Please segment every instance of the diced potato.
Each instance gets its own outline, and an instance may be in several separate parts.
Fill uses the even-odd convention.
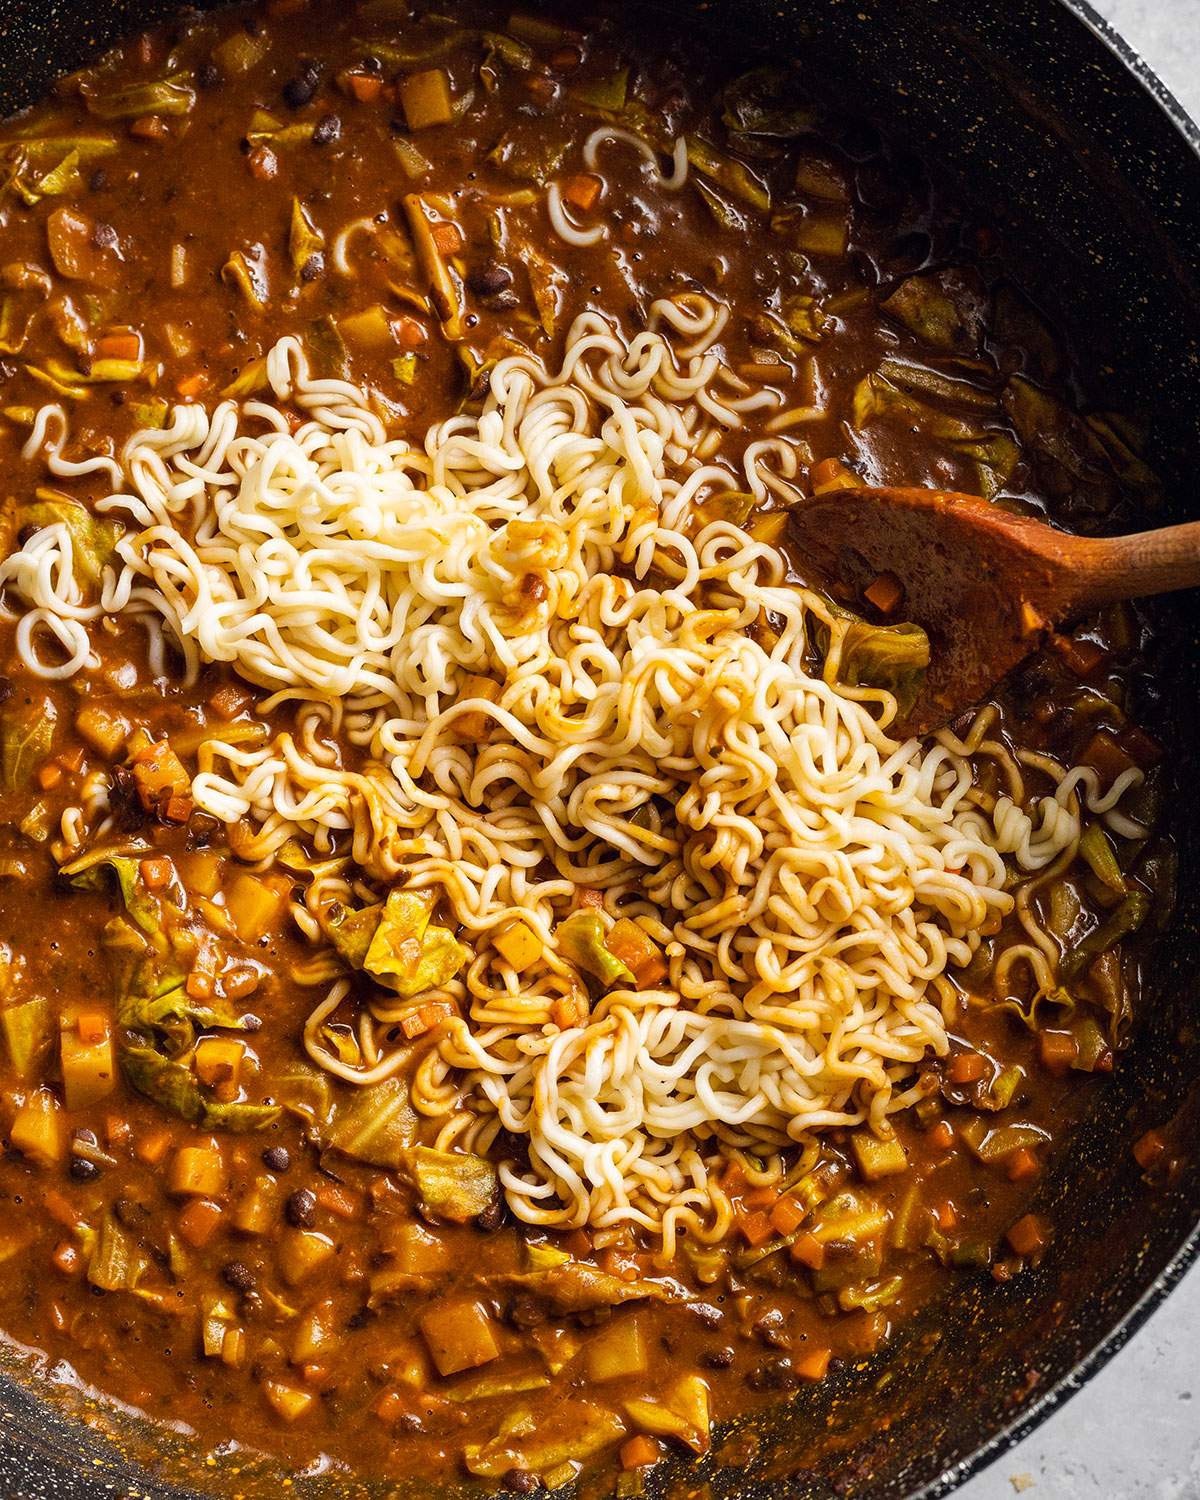
[[[291,1230],[284,1235],[279,1245],[278,1260],[281,1274],[288,1286],[296,1286],[307,1280],[335,1254],[336,1247],[328,1236],[312,1230]]]
[[[264,1393],[269,1403],[281,1418],[290,1423],[307,1413],[313,1406],[316,1400],[315,1393],[278,1381],[268,1380],[263,1383]]]
[[[111,1035],[106,1034],[97,1040],[85,1040],[75,1023],[64,1017],[60,1038],[60,1057],[65,1103],[68,1110],[87,1108],[112,1092],[116,1082],[116,1065]]]
[[[28,1097],[16,1112],[9,1133],[11,1145],[42,1167],[58,1166],[64,1159],[66,1154],[66,1139],[65,1118],[59,1101],[49,1089],[38,1089]]]
[[[385,1361],[389,1375],[398,1384],[422,1390],[428,1388],[429,1376],[428,1359],[422,1346],[414,1339],[405,1338],[397,1340],[390,1348]]]
[[[473,710],[456,717],[451,728],[459,739],[468,742],[477,741],[483,738],[494,721],[482,710]],[[465,680],[460,697],[464,700],[473,699],[484,699],[489,702],[498,702],[502,691],[501,685],[492,678],[479,675],[470,675]]]
[[[253,943],[265,933],[281,913],[287,899],[289,884],[281,880],[260,877],[243,870],[234,875],[226,887],[226,907],[239,937],[246,943]]]
[[[445,1240],[429,1232],[415,1222],[405,1221],[396,1225],[385,1238],[385,1247],[394,1257],[397,1271],[410,1275],[443,1275],[451,1269],[453,1262],[451,1247]]]
[[[220,889],[224,860],[221,854],[213,850],[201,850],[178,856],[177,864],[182,881],[189,892],[207,897],[214,897]]]
[[[859,1171],[865,1180],[872,1181],[904,1172],[908,1165],[907,1154],[899,1139],[881,1140],[866,1130],[858,1130],[851,1137],[851,1143]]]
[[[398,82],[398,95],[409,129],[414,131],[432,126],[448,124],[453,120],[453,104],[449,76],[444,68],[430,68],[411,73]]]
[[[532,966],[543,954],[541,941],[525,922],[515,917],[495,930],[493,941],[496,949],[516,972],[520,973]]]
[[[269,1178],[255,1184],[236,1204],[232,1213],[232,1225],[241,1233],[248,1235],[265,1235],[277,1221],[277,1212],[274,1200],[273,1183]]]
[[[154,741],[142,730],[130,736],[129,747],[133,780],[143,807],[168,822],[185,823],[192,813],[191,782],[183,765],[168,739]]]
[[[500,1354],[490,1317],[476,1301],[440,1301],[419,1315],[418,1325],[439,1374],[450,1375],[485,1364]]]
[[[131,728],[129,722],[119,713],[98,705],[90,705],[80,709],[75,718],[75,730],[86,742],[107,759],[114,760],[123,750]]]
[[[291,1360],[293,1364],[302,1365],[318,1358],[339,1342],[341,1336],[336,1305],[332,1299],[325,1299],[314,1305],[299,1319],[291,1349]]]
[[[245,1056],[245,1044],[236,1038],[220,1036],[205,1036],[196,1043],[194,1065],[196,1073],[202,1082],[211,1087],[229,1085],[236,1090]]]
[[[199,1197],[218,1197],[224,1191],[226,1184],[225,1164],[221,1152],[213,1147],[183,1146],[176,1151],[168,1171],[168,1190],[176,1195]]]
[[[648,1367],[648,1354],[642,1319],[635,1312],[614,1319],[595,1333],[587,1343],[585,1352],[589,1378],[595,1383],[646,1374]]]

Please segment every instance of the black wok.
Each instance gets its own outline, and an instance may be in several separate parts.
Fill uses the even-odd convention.
[[[1149,417],[1148,457],[1164,477],[1175,508],[1144,523],[1198,518],[1195,478],[1200,440],[1200,134],[1166,91],[1080,0],[706,0],[657,0],[656,20],[706,31],[729,54],[798,58],[813,84],[910,142],[962,197],[978,201],[1006,231],[1008,259],[1027,290],[1073,333],[1100,403]],[[1200,971],[1193,956],[1200,909],[1200,800],[1186,782],[1194,762],[1198,672],[1195,596],[1183,596],[1162,607],[1163,641],[1140,712],[1168,744],[1185,795],[1170,797],[1164,817],[1181,851],[1178,914],[1146,962],[1146,1001],[1132,1051],[1040,1190],[1058,1234],[1041,1270],[1000,1286],[985,1276],[961,1283],[953,1301],[912,1324],[891,1349],[729,1437],[702,1474],[654,1474],[653,1491],[706,1479],[716,1496],[859,1497],[882,1500],[943,1495],[1041,1421],[1109,1359],[1177,1282],[1200,1247],[1200,1149],[1186,1157],[1174,1180],[1149,1191],[1129,1151],[1138,1133],[1175,1118],[1181,1140],[1200,1142]],[[204,1469],[182,1435],[145,1431],[85,1398],[46,1404],[17,1359],[4,1357],[13,1374],[0,1373],[0,1493],[21,1499],[94,1500],[101,1496],[280,1495],[279,1470],[241,1457]],[[169,0],[0,0],[0,112],[31,102],[52,79],[122,33],[177,9]],[[294,1494],[357,1495],[359,1483],[339,1477],[298,1482]],[[417,1476],[385,1493],[427,1488]]]

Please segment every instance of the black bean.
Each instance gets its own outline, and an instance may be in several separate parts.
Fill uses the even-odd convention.
[[[324,273],[325,267],[324,255],[320,252],[314,252],[306,260],[301,268],[300,277],[302,282],[308,283],[318,278]]]
[[[116,246],[118,242],[117,230],[110,224],[99,221],[95,226],[92,233],[92,242],[99,248],[111,248]]]
[[[249,1292],[254,1288],[256,1280],[254,1273],[244,1262],[235,1260],[227,1263],[222,1267],[221,1275],[224,1280],[231,1288],[240,1292]]]
[[[275,1173],[286,1173],[291,1167],[291,1158],[288,1149],[282,1146],[274,1146],[265,1150],[262,1155],[262,1160],[269,1170]]]
[[[532,1295],[521,1293],[514,1297],[507,1310],[507,1319],[516,1327],[522,1329],[532,1328],[547,1321],[547,1313],[545,1307]]]
[[[695,1317],[707,1328],[716,1328],[722,1322],[725,1315],[722,1309],[712,1304],[697,1302],[689,1305],[688,1311]]]
[[[529,1471],[521,1468],[513,1468],[505,1473],[502,1480],[502,1488],[509,1491],[520,1494],[527,1494],[538,1488],[539,1482],[537,1477]]]
[[[789,1359],[785,1356],[768,1361],[745,1377],[753,1390],[776,1390],[792,1388],[798,1384],[798,1378]]]
[[[494,262],[489,262],[472,270],[467,277],[467,285],[470,291],[480,296],[490,296],[507,289],[512,283],[512,274],[504,267]]]
[[[710,1352],[704,1356],[704,1361],[707,1366],[714,1369],[725,1369],[733,1364],[735,1357],[735,1350],[729,1345]]]
[[[780,1309],[774,1307],[761,1316],[753,1325],[753,1331],[763,1343],[775,1348],[789,1348],[791,1340],[786,1330],[784,1315]]]
[[[520,297],[511,289],[506,289],[483,299],[484,304],[491,310],[500,312],[505,311],[510,311],[520,306]]]
[[[312,138],[313,145],[324,146],[335,142],[341,137],[341,122],[338,116],[330,114],[322,117],[315,127]]]
[[[300,73],[286,82],[281,93],[284,101],[290,108],[298,109],[310,103],[316,92],[320,77],[319,68],[310,61],[302,69]]]
[[[91,175],[89,182],[90,191],[99,191],[105,188],[108,182],[108,177],[104,168],[96,168]]]
[[[378,74],[382,72],[383,68],[382,60],[373,54],[367,54],[361,60],[361,65],[366,72],[373,74]]]
[[[489,1232],[498,1229],[504,1221],[505,1216],[503,1200],[498,1194],[477,1217],[476,1222],[479,1228]]]
[[[100,1175],[100,1169],[97,1164],[85,1158],[79,1157],[73,1157],[69,1165],[69,1174],[74,1180],[82,1182],[92,1181]]]
[[[196,72],[196,84],[202,89],[212,89],[221,82],[221,72],[215,63],[210,59],[199,66]]]
[[[315,1224],[317,1202],[316,1195],[305,1187],[290,1194],[285,1203],[285,1215],[289,1224],[299,1228],[310,1228]]]

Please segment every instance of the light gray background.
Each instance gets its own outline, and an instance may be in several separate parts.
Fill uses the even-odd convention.
[[[1200,1500],[1200,1265],[1196,1267],[1121,1353],[1062,1409],[1030,1437],[957,1492],[955,1500],[1058,1500]],[[1097,10],[1141,53],[1194,118],[1200,120],[1200,0],[1090,0]]]

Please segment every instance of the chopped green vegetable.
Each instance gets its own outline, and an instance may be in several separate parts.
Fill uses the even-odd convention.
[[[968,352],[977,348],[984,321],[985,303],[983,295],[969,283],[962,272],[954,268],[907,277],[881,305],[882,310],[927,344],[949,352]]]
[[[1128,891],[1128,884],[1120,869],[1112,843],[1101,824],[1093,822],[1085,829],[1079,842],[1078,851],[1100,882],[1117,894],[1123,896]]]
[[[373,938],[380,924],[384,909],[382,903],[359,909],[349,908],[336,901],[328,907],[323,916],[323,927],[334,948],[347,964],[356,969],[363,968]]]
[[[267,280],[260,246],[252,256],[239,248],[233,251],[221,270],[221,279],[239,291],[249,306],[258,311],[265,309],[269,293]]]
[[[349,355],[342,335],[333,319],[324,315],[310,324],[305,340],[313,360],[315,370],[323,378],[346,378],[350,375]]]
[[[840,636],[836,658],[832,654],[826,662],[834,661],[836,680],[848,686],[866,686],[889,690],[896,698],[901,715],[909,711],[919,694],[930,659],[930,643],[925,631],[917,624],[876,625],[852,618]]]
[[[566,918],[555,930],[555,938],[558,951],[578,968],[600,980],[607,987],[619,983],[634,984],[634,977],[625,964],[611,953],[605,943],[605,926],[599,913],[594,911],[579,911]]]
[[[625,68],[603,77],[577,80],[567,91],[568,97],[577,103],[586,105],[609,114],[619,114],[625,107],[628,96],[629,69]]]
[[[450,930],[430,923],[433,899],[429,892],[412,892],[394,889],[389,895],[363,961],[363,967],[376,981],[408,999],[448,983],[469,958],[468,950],[456,940]]]
[[[571,1261],[533,1271],[505,1274],[504,1283],[516,1289],[531,1291],[563,1314],[580,1313],[640,1300],[670,1300],[671,1293],[656,1282],[645,1280],[628,1282],[582,1262]]]
[[[401,1077],[392,1077],[372,1086],[339,1094],[327,1124],[318,1127],[323,1143],[347,1155],[375,1166],[401,1170],[407,1166],[410,1148],[416,1144],[417,1115],[410,1102],[407,1083]]]
[[[485,1444],[467,1443],[464,1449],[466,1468],[475,1475],[499,1481],[515,1469],[536,1474],[549,1474],[558,1466],[580,1462],[610,1446],[625,1430],[623,1422],[613,1411],[579,1400],[572,1400],[557,1408],[553,1424],[538,1424],[531,1413],[510,1412],[496,1435]]]
[[[325,236],[314,224],[307,210],[298,197],[292,199],[292,208],[289,232],[289,252],[294,274],[298,279],[302,279],[313,258],[320,255],[324,248]]]
[[[126,1291],[134,1289],[150,1266],[150,1258],[134,1238],[118,1221],[112,1209],[106,1209],[103,1214],[91,1253],[87,1270],[87,1279],[90,1284],[105,1291]]]
[[[815,119],[812,108],[800,98],[800,78],[796,73],[777,67],[767,66],[754,69],[740,76],[727,86],[724,92],[722,118],[728,129],[736,135],[760,136],[780,140],[793,140],[811,130]]]
[[[768,189],[742,162],[697,137],[689,136],[686,143],[688,161],[692,168],[715,182],[738,199],[753,208],[765,213],[770,211],[771,201]]]
[[[40,996],[0,1008],[0,1031],[3,1035],[12,1072],[19,1082],[28,1084],[40,1079],[53,1042],[54,1028],[49,1001]]]
[[[1073,979],[1094,959],[1137,930],[1145,920],[1151,908],[1151,898],[1140,889],[1129,892],[1102,923],[1065,955],[1059,966],[1060,979],[1067,981]]]
[[[624,1408],[631,1421],[644,1432],[677,1438],[698,1453],[705,1453],[709,1447],[711,1420],[708,1386],[699,1375],[682,1375],[657,1401],[637,1399],[625,1401]]]
[[[181,72],[159,80],[137,83],[116,89],[111,88],[100,73],[84,78],[80,84],[80,92],[90,113],[105,120],[130,119],[151,115],[168,116],[182,116],[190,113],[195,103],[195,91],[187,83],[187,74]]]
[[[21,791],[27,787],[37,768],[50,752],[53,742],[58,710],[51,698],[36,698],[27,703],[10,703],[0,710],[0,781],[5,792]]]
[[[109,875],[114,876],[127,912],[142,930],[151,936],[157,936],[161,928],[161,912],[157,898],[146,890],[140,879],[139,855],[125,855],[101,849],[89,852],[63,867],[60,872],[76,889],[103,890],[107,888]]]
[[[543,187],[559,172],[570,148],[570,141],[564,137],[547,138],[544,123],[539,120],[535,125],[519,121],[497,144],[488,154],[487,160],[507,175],[520,179],[531,180]]]
[[[418,1194],[422,1210],[436,1218],[464,1224],[483,1213],[497,1201],[499,1182],[495,1167],[487,1160],[471,1153],[445,1152],[418,1145],[407,1149],[402,1163]]]
[[[208,1096],[190,1068],[181,1062],[168,1058],[154,1048],[123,1040],[118,1048],[122,1070],[130,1085],[169,1112],[190,1123],[198,1124],[207,1129],[244,1133],[268,1127],[280,1119],[280,1106],[218,1101]]]

